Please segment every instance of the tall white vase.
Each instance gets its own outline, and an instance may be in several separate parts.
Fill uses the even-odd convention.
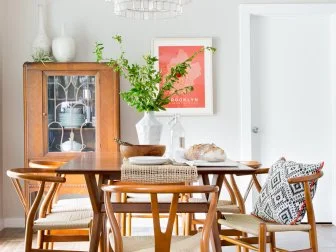
[[[139,144],[159,144],[160,142],[161,135],[162,129],[162,124],[159,122],[154,114],[155,113],[151,111],[149,112],[145,112],[144,117],[136,124],[136,128],[138,136]]]
[[[44,52],[42,53],[49,56],[51,52],[51,41],[49,37],[47,35],[45,28],[45,21],[43,11],[43,5],[39,4],[38,7],[38,33],[33,42],[33,54]]]

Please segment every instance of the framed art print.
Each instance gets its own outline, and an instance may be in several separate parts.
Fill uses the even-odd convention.
[[[193,86],[193,91],[186,94],[180,94],[172,96],[169,104],[165,106],[166,111],[157,112],[158,115],[171,115],[177,113],[184,115],[206,115],[213,114],[213,99],[212,76],[212,51],[205,50],[196,56],[191,63],[191,67],[188,69],[188,73],[185,77],[181,77],[179,81],[175,83],[175,87],[180,88],[187,86]],[[163,78],[168,74],[171,67],[182,62],[192,55],[197,51],[203,47],[212,47],[212,38],[159,38],[153,40],[153,55],[158,58],[157,67],[162,72]]]

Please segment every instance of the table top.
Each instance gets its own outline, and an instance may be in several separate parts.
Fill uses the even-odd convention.
[[[68,174],[120,174],[123,159],[119,152],[109,153],[86,152],[75,158],[62,166],[56,170],[57,173]],[[238,166],[234,166],[218,167],[214,166],[208,167],[204,167],[198,166],[197,169],[199,174],[232,174],[243,175],[250,174],[254,173],[255,169],[249,167],[243,164],[238,163]]]

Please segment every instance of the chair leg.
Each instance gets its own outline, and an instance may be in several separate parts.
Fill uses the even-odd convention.
[[[112,252],[112,250],[109,238],[110,230],[110,225],[108,221],[106,222],[105,237],[106,237],[105,240],[105,247],[106,251],[104,252]]]
[[[50,242],[44,242],[45,238],[45,236],[50,234],[50,230],[44,230],[46,231],[42,231],[42,239],[43,249],[50,249],[48,248],[52,245],[51,244]]]
[[[314,252],[318,252],[317,237],[316,229],[315,228],[311,228],[311,230],[309,230],[309,236],[310,242],[310,246],[313,251]]]
[[[241,247],[240,246],[236,246],[236,252],[241,252]],[[241,237],[239,236],[235,237],[238,239]]]
[[[267,239],[266,234],[266,227],[265,223],[261,223],[259,227],[259,252],[266,252],[266,243]]]
[[[184,213],[182,213],[182,235],[185,236],[186,234],[186,214]]]
[[[126,234],[127,236],[131,236],[132,228],[132,215],[131,213],[127,213],[127,229]]]
[[[126,234],[126,215],[128,214],[124,213],[122,213],[120,214],[121,218],[121,232],[122,236],[125,236]]]
[[[185,232],[184,233],[185,236],[189,236],[191,232],[191,226],[192,218],[192,214],[188,213],[185,213],[184,229]]]
[[[32,245],[33,235],[33,231],[31,227],[28,227],[30,226],[26,224],[25,237],[25,252],[31,252],[32,250]]]
[[[248,236],[248,234],[244,232],[242,233],[242,237],[243,237],[247,238]],[[243,247],[243,252],[249,252],[249,249]]]
[[[37,245],[38,249],[43,249],[43,235],[44,231],[42,230],[38,230],[37,235]]]
[[[192,223],[192,219],[193,220],[196,218],[194,213],[192,214],[191,215],[191,230],[193,231],[197,231],[197,229],[196,224]]]
[[[178,215],[176,215],[174,224],[173,228],[173,232],[177,237],[179,234],[179,226]]]
[[[270,234],[270,251],[272,252],[276,252],[276,245],[275,234],[276,233],[272,232]]]
[[[49,243],[48,248],[49,250],[53,250],[54,248],[54,242],[49,242],[48,245]]]

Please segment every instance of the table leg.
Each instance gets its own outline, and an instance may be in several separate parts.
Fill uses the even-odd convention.
[[[99,249],[98,248],[100,237],[100,235],[102,231],[103,223],[103,214],[101,210],[102,198],[103,194],[100,188],[102,184],[103,177],[100,174],[99,178],[98,185],[95,176],[95,174],[85,174],[85,178],[89,195],[94,214],[93,217],[93,221],[90,240],[90,246],[89,251],[91,252],[95,252]]]
[[[220,193],[223,185],[224,179],[224,177],[226,175],[221,174],[214,174],[213,177],[212,181],[212,185],[215,185],[219,187],[219,191]]]
[[[201,177],[201,181],[200,181],[202,185],[210,185],[209,175],[207,174],[202,174]],[[209,198],[209,193],[205,193],[205,199],[208,200]]]

